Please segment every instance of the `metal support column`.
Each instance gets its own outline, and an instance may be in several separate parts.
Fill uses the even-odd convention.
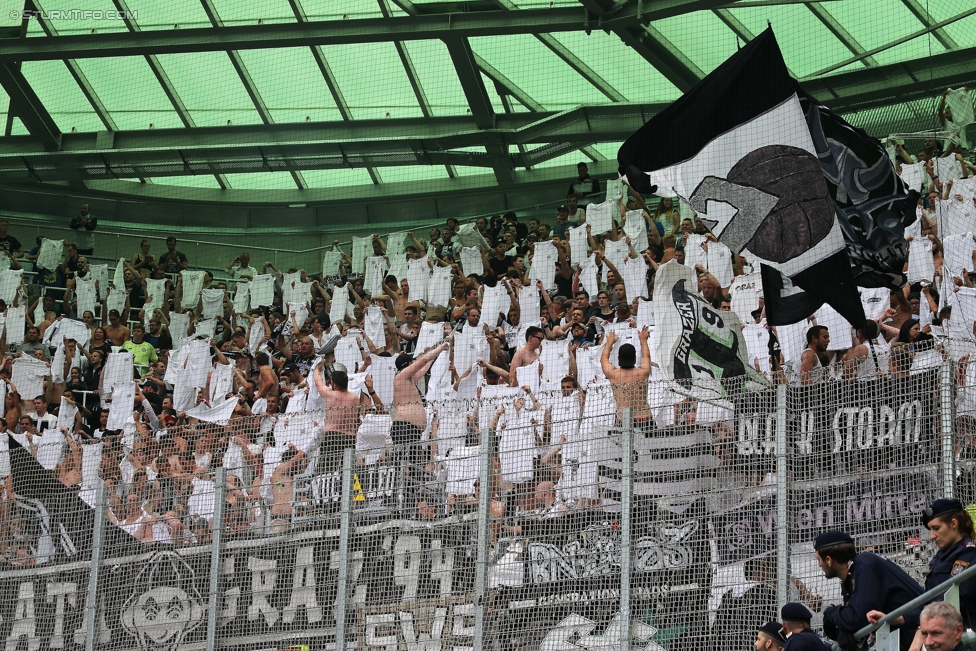
[[[632,614],[630,606],[632,562],[632,508],[634,483],[633,479],[633,453],[634,447],[633,408],[624,408],[622,414],[622,428],[621,439],[622,469],[620,488],[621,499],[620,528],[621,535],[620,580],[620,651],[630,651],[632,623]]]
[[[946,360],[940,370],[940,414],[943,497],[954,497],[955,465],[954,412],[954,368],[952,360]]]
[[[355,451],[352,447],[344,450],[343,464],[339,546],[339,562],[337,595],[335,611],[336,625],[336,632],[335,651],[344,651],[346,647],[346,620],[347,604],[349,592],[348,585],[349,548],[351,528],[354,456]]]
[[[776,467],[777,541],[777,577],[776,586],[777,600],[779,608],[789,601],[788,586],[790,567],[788,536],[788,500],[789,494],[788,490],[787,439],[787,384],[778,384],[776,395]]]
[[[487,568],[490,540],[490,511],[493,483],[492,479],[491,448],[492,433],[488,427],[481,430],[481,441],[479,455],[479,489],[477,554],[475,572],[475,595],[476,603],[473,651],[482,651],[486,647],[485,643],[487,603]]]
[[[86,632],[85,647],[86,651],[93,651],[98,636],[97,629],[97,597],[100,568],[103,554],[103,544],[106,516],[107,492],[104,484],[99,482],[96,489],[95,501],[94,524],[89,580],[84,626]]]
[[[215,471],[214,493],[213,535],[211,542],[211,551],[208,598],[208,613],[206,651],[215,651],[217,644],[217,620],[219,605],[220,556],[224,534],[224,513],[226,505],[226,468],[220,467]]]

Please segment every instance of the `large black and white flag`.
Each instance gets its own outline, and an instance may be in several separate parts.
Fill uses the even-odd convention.
[[[654,309],[656,317],[652,358],[656,361],[667,379],[675,381],[674,390],[691,395],[719,399],[743,389],[753,389],[764,382],[749,364],[746,343],[743,337],[741,324],[734,311],[717,311],[697,293],[695,273],[691,268],[672,260],[660,267],[655,275],[654,294]]]
[[[715,235],[733,251],[759,261],[770,270],[763,273],[767,319],[772,325],[797,322],[826,301],[856,327],[864,321],[844,236],[794,80],[790,76],[772,31],[767,30],[713,71],[687,93],[632,135],[617,152],[621,175],[639,192],[652,192],[659,186],[662,193],[683,197]],[[773,272],[782,276],[778,289],[765,283]],[[795,300],[799,292],[808,294],[799,301]]]

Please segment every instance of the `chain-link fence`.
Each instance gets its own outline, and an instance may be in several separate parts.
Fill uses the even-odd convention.
[[[840,584],[824,579],[811,550],[814,536],[831,528],[849,531],[859,548],[891,557],[918,579],[932,552],[918,515],[934,498],[953,494],[972,502],[973,422],[968,366],[948,363],[902,377],[828,381],[812,385],[731,386],[708,400],[663,380],[613,386],[604,379],[580,388],[568,378],[552,390],[486,385],[475,399],[361,410],[346,432],[335,430],[328,410],[230,418],[153,431],[137,422],[98,438],[11,435],[0,529],[7,563],[0,575],[0,631],[7,648],[167,649],[224,648],[540,649],[599,648],[643,649],[744,648],[785,601],[803,601],[816,613],[840,599]]]

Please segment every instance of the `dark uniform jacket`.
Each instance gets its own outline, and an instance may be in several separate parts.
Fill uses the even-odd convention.
[[[848,574],[842,585],[843,605],[832,606],[824,610],[824,627],[827,637],[837,640],[841,632],[852,634],[869,624],[866,616],[869,611],[874,610],[889,613],[920,595],[923,589],[900,567],[892,561],[869,552],[865,552],[857,555],[850,565]],[[903,647],[907,649],[919,625],[920,610],[917,609],[905,615],[905,623],[901,628],[900,637]]]
[[[925,591],[929,590],[976,564],[976,544],[969,538],[965,538],[952,546],[940,550],[930,562],[925,582]],[[976,629],[976,578],[959,583],[960,610],[963,617],[964,627]],[[942,595],[934,600],[943,600]]]
[[[818,635],[810,629],[806,629],[794,633],[788,637],[784,649],[786,651],[829,651],[833,648]]]

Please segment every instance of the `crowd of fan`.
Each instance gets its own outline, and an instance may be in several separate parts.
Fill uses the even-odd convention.
[[[477,499],[478,430],[490,426],[497,442],[492,510],[497,519],[512,511],[554,513],[600,504],[595,469],[577,472],[586,437],[613,425],[617,410],[627,405],[664,428],[697,420],[712,425],[716,442],[728,437],[727,413],[707,415],[708,405],[639,385],[626,399],[610,387],[661,377],[650,357],[655,273],[668,261],[695,267],[700,295],[718,311],[736,311],[744,325],[751,364],[777,381],[803,383],[908,372],[949,355],[965,360],[969,348],[940,343],[939,334],[972,340],[976,297],[969,267],[976,267],[975,168],[960,157],[940,157],[933,140],[921,152],[925,189],[911,237],[910,279],[921,254],[929,271],[898,292],[865,289],[862,299],[878,331],[857,332],[822,310],[808,321],[786,329],[766,328],[758,272],[745,257],[730,253],[678,199],[662,198],[653,207],[631,189],[611,182],[605,193],[583,165],[552,220],[522,220],[513,212],[461,224],[454,218],[424,234],[410,232],[354,239],[351,253],[336,245],[325,256],[322,270],[278,269],[268,261],[258,269],[244,252],[216,273],[191,267],[172,236],[158,257],[147,240],[129,260],[120,260],[110,280],[108,266],[90,264],[97,222],[84,206],[70,226],[79,233],[76,243],[43,239],[27,252],[0,219],[0,308],[4,313],[2,381],[5,428],[12,438],[90,504],[98,482],[108,486],[109,518],[141,541],[174,544],[207,540],[212,528],[215,469],[227,468],[227,534],[285,532],[299,515],[299,476],[336,471],[345,447],[387,449],[369,459],[399,457],[410,466],[420,491],[412,503],[419,517],[434,517],[473,506]],[[918,163],[899,147],[899,170]],[[440,480],[437,496],[422,487],[431,475]],[[956,270],[960,250],[973,263]],[[938,172],[952,169],[954,178],[943,181]]]

